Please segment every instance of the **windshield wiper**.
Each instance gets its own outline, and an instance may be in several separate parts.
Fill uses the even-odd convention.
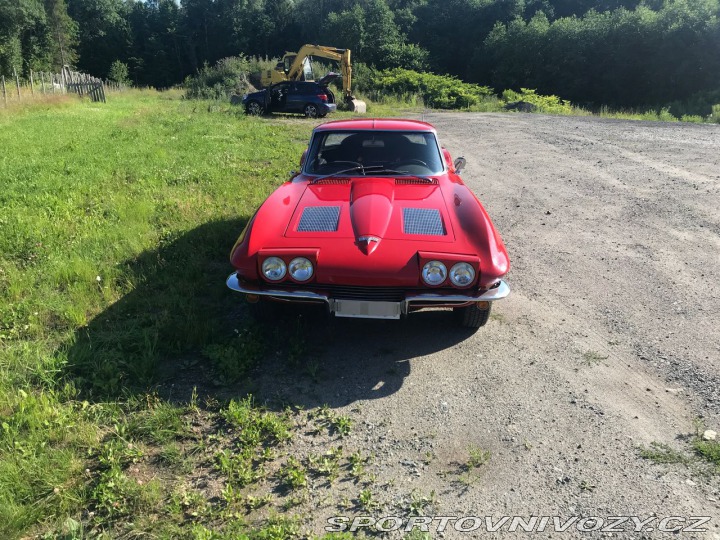
[[[316,178],[309,183],[313,184],[327,178],[358,171],[361,171],[363,175],[367,175],[368,172],[374,173],[393,174],[403,175],[418,179],[427,183],[434,183],[434,180],[428,177],[419,175],[411,174],[407,171],[403,171],[385,168],[385,166],[381,165],[365,166],[359,165],[354,167],[338,171],[322,176]]]
[[[362,165],[358,165],[351,168],[345,169],[328,174],[318,177],[312,180],[309,184],[313,184],[324,179],[340,175],[358,171],[361,171],[364,175],[367,168]]]
[[[417,179],[423,181],[427,183],[432,183],[436,182],[432,178],[425,176],[413,174],[406,171],[397,170],[386,168],[383,166],[376,166],[380,169],[371,171],[377,173],[398,175],[402,175]]]

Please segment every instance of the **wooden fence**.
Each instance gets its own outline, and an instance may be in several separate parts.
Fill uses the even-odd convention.
[[[113,81],[104,80],[82,73],[73,71],[66,67],[60,73],[30,72],[29,77],[25,79],[20,78],[14,68],[11,80],[6,80],[5,76],[0,76],[0,86],[4,106],[7,107],[9,101],[21,101],[47,95],[74,93],[80,96],[87,96],[94,102],[106,102],[106,90],[124,90],[125,86]]]

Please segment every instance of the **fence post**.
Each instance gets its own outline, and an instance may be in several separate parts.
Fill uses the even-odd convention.
[[[20,87],[19,81],[19,78],[16,71],[14,67],[13,68],[13,73],[15,78],[17,93],[18,99],[20,102],[21,98]]]
[[[7,97],[6,90],[5,79],[4,75],[1,77],[2,81],[2,90],[3,94],[4,106],[7,107]]]
[[[44,77],[44,72],[41,72],[41,80],[42,94],[45,95],[46,93]]]
[[[34,83],[33,70],[30,70],[30,80],[31,92],[31,96],[35,97],[34,96]]]

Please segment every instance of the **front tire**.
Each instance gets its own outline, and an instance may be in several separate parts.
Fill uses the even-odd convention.
[[[461,326],[467,328],[479,328],[485,325],[489,319],[491,311],[492,305],[490,302],[487,308],[481,309],[475,304],[460,308],[455,308],[454,312]]]
[[[262,105],[258,102],[253,100],[247,103],[246,108],[246,114],[254,116],[259,116],[263,114],[263,109]]]
[[[318,107],[316,105],[312,104],[306,104],[303,111],[306,117],[311,118],[317,118],[319,115]]]

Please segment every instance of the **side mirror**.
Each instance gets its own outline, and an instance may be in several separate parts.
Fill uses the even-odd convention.
[[[455,173],[454,164],[453,166],[452,158],[450,153],[447,149],[443,147],[442,150],[443,156],[449,172],[454,173]]]
[[[463,157],[459,157],[454,161],[454,166],[456,174],[460,175],[462,171],[466,165],[466,159]]]

